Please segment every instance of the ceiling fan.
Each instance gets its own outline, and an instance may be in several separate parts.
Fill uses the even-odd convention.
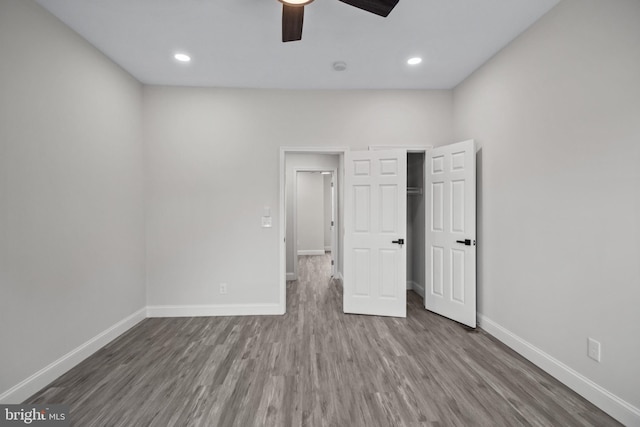
[[[304,6],[315,0],[278,0],[283,3],[282,26],[282,42],[288,42],[301,40],[304,14]],[[388,16],[399,0],[338,0],[355,7],[378,15],[384,17]]]

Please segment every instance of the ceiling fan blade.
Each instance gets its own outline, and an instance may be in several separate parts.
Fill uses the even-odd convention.
[[[339,0],[342,2],[369,12],[379,15],[386,18],[396,5],[399,0]]]
[[[282,26],[282,41],[285,42],[301,40],[302,34],[304,11],[304,6],[290,6],[283,3]]]

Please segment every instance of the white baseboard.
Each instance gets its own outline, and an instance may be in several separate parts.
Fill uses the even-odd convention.
[[[179,305],[147,306],[147,317],[198,317],[221,316],[239,316],[262,315],[280,315],[284,314],[284,308],[279,304],[230,304],[226,305]]]
[[[407,281],[407,290],[412,290],[419,294],[423,299],[425,294],[424,287],[416,282],[412,281]]]
[[[330,252],[332,251],[332,247],[330,246],[325,246],[325,252]]]
[[[299,256],[312,255],[324,255],[325,253],[326,252],[322,249],[318,250],[298,250],[298,254]]]
[[[146,315],[146,308],[142,308],[136,312],[107,329],[32,375],[10,389],[0,395],[0,404],[17,404],[22,402],[43,388],[81,362],[144,319]]]
[[[640,426],[640,409],[620,398],[548,354],[485,316],[478,313],[479,326],[484,330],[551,375],[626,426]]]
[[[295,273],[291,272],[287,272],[286,275],[286,279],[287,281],[296,280],[296,276]]]
[[[334,278],[342,281],[343,279],[342,273],[337,271],[334,275]]]

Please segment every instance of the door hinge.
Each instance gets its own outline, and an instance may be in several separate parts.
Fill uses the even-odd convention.
[[[331,226],[334,226],[334,221],[331,221]]]
[[[331,260],[331,264],[333,267],[334,263],[334,260]]]

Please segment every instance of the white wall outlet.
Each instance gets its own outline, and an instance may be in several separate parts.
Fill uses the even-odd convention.
[[[268,228],[272,227],[272,217],[268,216],[264,216],[263,215],[261,224],[263,228]]]
[[[228,290],[228,284],[224,283],[222,283],[220,284],[220,288],[219,290],[220,294],[227,294]]]
[[[598,362],[600,362],[601,356],[601,343],[591,338],[588,338],[588,357]]]

